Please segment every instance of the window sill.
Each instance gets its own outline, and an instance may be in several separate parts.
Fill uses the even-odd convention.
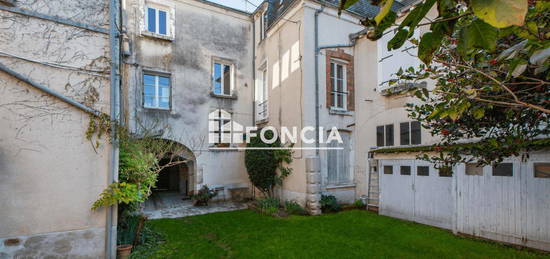
[[[232,145],[228,146],[209,146],[208,149],[211,152],[233,152],[242,151],[238,149],[238,146]]]
[[[256,125],[264,124],[268,122],[269,120],[269,118],[265,118],[265,119],[258,120],[256,121]]]
[[[351,111],[345,110],[336,109],[332,107],[329,110],[329,114],[332,115],[350,116],[353,116],[353,113]]]
[[[161,111],[165,112],[169,112],[172,110],[169,108],[163,108],[147,107],[143,106],[144,109],[146,110]]]
[[[210,95],[213,97],[227,99],[237,99],[237,95],[233,94],[234,95],[227,95],[215,94],[214,92],[210,92]]]
[[[159,39],[172,42],[174,40],[174,36],[172,35],[165,35],[154,33],[147,31],[142,31],[141,34],[143,36],[151,38]]]
[[[333,185],[328,185],[325,187],[327,190],[332,189],[343,189],[350,188],[354,188],[357,186],[354,184],[341,184],[337,185],[335,184],[331,184]]]

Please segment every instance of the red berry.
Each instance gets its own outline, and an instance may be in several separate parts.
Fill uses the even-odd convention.
[[[496,59],[493,59],[489,60],[489,63],[492,65],[496,65],[497,64],[497,60]]]
[[[450,131],[446,129],[442,129],[441,132],[441,134],[445,135],[449,135],[450,133]]]

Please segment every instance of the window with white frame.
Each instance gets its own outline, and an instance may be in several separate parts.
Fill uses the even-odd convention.
[[[258,72],[257,80],[258,79],[256,94],[256,105],[257,121],[262,121],[268,119],[268,72],[266,63],[264,63]]]
[[[338,143],[338,141],[332,141],[326,145],[330,148],[327,151],[328,173],[328,185],[338,185],[347,184],[351,183],[350,170],[350,137],[350,133],[339,131],[340,135],[342,139],[343,143]],[[343,148],[341,149],[335,149],[337,148]]]
[[[145,18],[145,27],[147,31],[153,33],[161,35],[169,35],[168,29],[168,23],[169,19],[168,15],[169,13],[167,9],[163,9],[155,7],[146,6]]]
[[[213,82],[213,93],[217,95],[224,95],[229,96],[232,94],[233,84],[233,69],[231,64],[220,62],[214,62],[213,68],[212,72],[213,72],[212,78]]]
[[[343,62],[333,60],[330,64],[331,68],[330,69],[330,77],[332,89],[331,93],[332,101],[331,108],[341,110],[347,110],[347,74],[346,76],[347,69],[347,64]]]
[[[421,127],[420,122],[416,121],[411,121],[413,122],[408,122],[400,123],[400,145],[417,145],[421,144]]]
[[[171,93],[170,86],[170,77],[165,75],[161,75],[150,73],[144,72],[143,77],[143,105],[145,108],[166,109],[170,109],[170,97]]]

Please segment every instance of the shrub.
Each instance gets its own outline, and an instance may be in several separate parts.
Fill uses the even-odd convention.
[[[254,150],[250,149],[245,151],[245,164],[251,183],[265,195],[269,197],[273,197],[273,190],[277,185],[281,185],[284,178],[288,176],[293,171],[284,165],[292,162],[292,151],[288,150]],[[266,148],[273,147],[283,147],[279,139],[271,144],[264,143],[259,136],[257,137],[252,137],[246,147]],[[273,131],[266,131],[265,134],[266,138],[272,139],[273,135]]]
[[[257,205],[259,210],[262,214],[271,215],[272,215],[278,212],[279,208],[280,202],[279,200],[274,198],[268,197],[269,198],[260,199],[257,201]]]
[[[354,203],[354,206],[361,209],[364,208],[365,208],[365,204],[363,204],[363,201],[359,199],[358,201],[357,199]]]
[[[132,252],[130,258],[133,259],[142,259],[150,258],[155,252],[161,243],[165,241],[165,237],[159,233],[154,231],[151,227],[146,224],[143,228],[138,241],[138,245],[132,249]]]
[[[305,209],[300,206],[297,202],[293,201],[285,201],[285,209],[288,214],[293,215],[307,215],[307,213]]]
[[[322,212],[324,213],[329,212],[337,212],[341,210],[341,206],[337,201],[336,197],[332,195],[322,195],[321,198],[320,203]]]
[[[207,206],[209,201],[216,196],[217,196],[217,191],[210,189],[209,189],[207,185],[203,185],[203,186],[197,193],[197,194],[192,195],[191,198],[194,202],[195,207],[196,206]]]

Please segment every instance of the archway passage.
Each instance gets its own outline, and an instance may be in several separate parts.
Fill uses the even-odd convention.
[[[156,186],[153,190],[153,192],[168,192],[177,193],[187,197],[189,186],[189,176],[188,174],[189,170],[187,164],[183,163],[184,164],[179,164],[165,168],[159,173]],[[170,162],[168,159],[164,159],[159,162],[161,166],[165,165]]]
[[[158,173],[156,183],[150,195],[143,205],[143,212],[147,215],[156,215],[164,211],[184,206],[192,202],[188,199],[194,190],[195,168],[195,157],[192,151],[180,143],[170,140],[163,139],[169,144],[174,145],[169,148],[170,152],[164,153],[164,158],[159,161],[159,166],[163,169]]]

